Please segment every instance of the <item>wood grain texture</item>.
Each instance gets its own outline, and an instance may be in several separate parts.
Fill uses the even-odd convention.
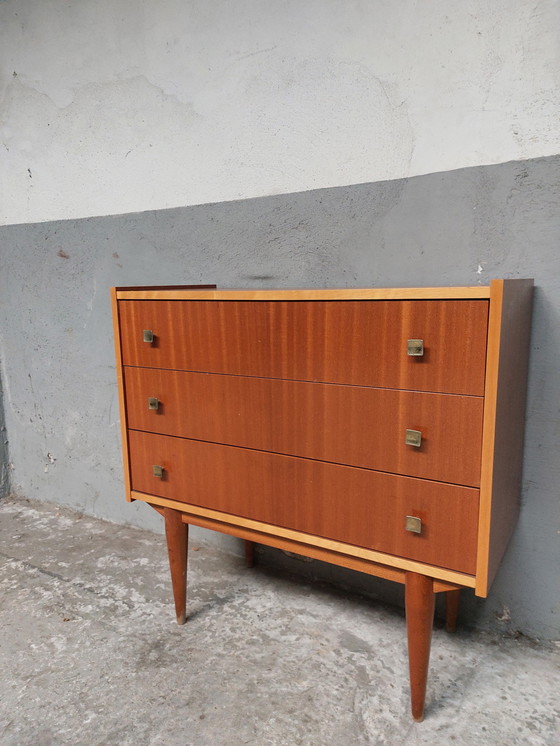
[[[421,722],[424,718],[424,709],[430,652],[435,603],[432,580],[428,577],[414,573],[407,573],[405,585],[405,600],[408,646],[411,696],[411,708],[414,721]]]
[[[182,514],[178,511],[168,508],[164,508],[163,512],[165,523],[165,529],[171,577],[177,621],[180,625],[186,623],[187,573],[188,527],[182,520]]]
[[[121,328],[118,299],[119,288],[113,287],[110,291],[112,315],[113,333],[115,352],[116,373],[118,392],[121,435],[121,442],[123,458],[123,468],[124,476],[125,496],[128,502],[132,500],[130,493],[130,471],[128,447],[128,429],[123,371]],[[197,289],[204,289],[208,290],[215,289],[217,286],[213,285],[192,285],[182,286],[183,290],[191,291]],[[147,288],[142,288],[143,292]]]
[[[116,293],[116,289],[112,287],[111,294],[113,333],[115,350],[116,372],[119,403],[122,454],[125,494],[126,500],[131,502],[130,487],[130,472],[128,439],[128,427],[125,400],[124,380],[122,362],[121,341],[119,317],[119,308]]]
[[[456,632],[461,593],[459,588],[448,592],[445,595],[445,610],[446,630],[452,633]]]
[[[480,482],[480,445],[482,433],[483,399],[476,397],[345,386],[307,382],[195,373],[180,371],[126,367],[124,371],[129,426],[134,429],[287,454],[465,485],[478,486]],[[404,444],[406,428],[422,431],[422,445],[418,448]],[[156,397],[160,403],[158,410],[148,410],[148,397]]]
[[[474,576],[371,550],[359,546],[336,541],[229,514],[144,493],[133,490],[132,494],[135,500],[144,501],[159,512],[168,507],[183,512],[183,521],[259,543],[292,551],[307,556],[315,556],[308,552],[313,548],[326,553],[322,558],[337,565],[339,556],[365,563],[364,566],[378,566],[385,571],[393,570],[414,572],[429,575],[437,584],[437,591],[442,592],[462,587],[474,588],[475,582]],[[365,571],[376,576],[377,571]],[[387,577],[381,573],[378,577]]]
[[[491,285],[491,292],[483,441],[482,448],[481,497],[476,594],[483,597],[487,595],[518,519],[522,471],[524,426],[533,287],[533,280],[494,280]]]
[[[404,584],[407,570],[385,565],[368,560],[362,557],[343,554],[322,547],[302,543],[298,541],[282,538],[273,531],[271,535],[239,525],[224,523],[218,520],[205,518],[197,513],[192,514],[192,506],[182,506],[178,504],[176,509],[182,510],[182,519],[185,524],[192,524],[231,535],[244,540],[245,548],[245,553],[247,560],[253,559],[254,547],[259,543],[289,551],[299,555],[339,565],[385,579]],[[461,590],[462,586],[433,577],[433,583],[434,593],[448,593]],[[149,502],[150,507],[163,516],[165,508],[153,502]],[[148,496],[135,493],[142,499]],[[419,571],[420,567],[410,571]],[[164,504],[171,502],[163,500]],[[467,576],[455,575],[462,578]],[[226,517],[231,520],[231,516]]]
[[[488,303],[483,300],[455,301],[354,301],[336,302],[314,301],[287,302],[215,301],[119,301],[123,362],[127,365],[253,376],[475,395],[483,395]],[[424,339],[425,353],[423,357],[409,357],[406,351],[407,339]],[[156,336],[154,344],[143,343],[143,329],[151,329]]]
[[[250,544],[258,543],[302,556],[323,561],[350,569],[362,572],[384,579],[404,584],[406,571],[378,563],[355,556],[339,553],[319,546],[301,543],[274,533],[262,533],[234,524],[212,520],[189,512],[184,515],[184,521],[197,526],[227,534],[243,539]],[[443,590],[449,588],[450,584],[440,581],[436,581]]]
[[[247,567],[252,568],[255,563],[255,542],[248,540],[244,541],[245,557]]]
[[[132,485],[134,490],[179,500],[345,542],[467,573],[474,572],[478,513],[478,490],[304,459],[135,431],[129,431]],[[406,515],[418,516],[424,525],[419,536],[404,529]],[[164,466],[164,479],[152,477],[152,464]]]
[[[273,300],[290,301],[313,300],[390,300],[445,299],[486,299],[490,297],[490,286],[434,287],[408,288],[380,288],[282,289],[254,290],[240,289],[223,289],[212,291],[192,291],[181,286],[151,287],[124,287],[116,288],[118,300],[248,300],[252,301]]]

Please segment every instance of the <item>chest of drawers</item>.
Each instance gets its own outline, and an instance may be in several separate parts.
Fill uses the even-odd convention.
[[[194,524],[245,538],[249,554],[253,541],[285,549],[405,584],[413,717],[421,720],[423,713],[435,593],[446,593],[449,627],[454,627],[460,588],[472,588],[478,596],[487,596],[518,515],[532,284],[530,280],[495,280],[489,287],[249,291],[184,288],[114,288],[113,305],[127,499],[144,500],[164,515],[178,622],[186,620],[186,565],[188,524]]]

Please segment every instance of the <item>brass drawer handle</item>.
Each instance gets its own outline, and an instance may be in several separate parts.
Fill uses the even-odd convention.
[[[148,400],[148,409],[151,410],[158,410],[160,403],[158,399],[158,398],[153,397],[149,397]]]
[[[154,334],[152,330],[143,330],[143,341],[146,343],[153,343],[154,339]]]
[[[405,444],[416,447],[420,447],[422,440],[422,435],[421,431],[409,429],[407,429],[405,433]]]
[[[424,356],[424,343],[422,339],[409,339],[407,342],[407,356]]]
[[[162,480],[164,472],[164,467],[163,467],[159,465],[154,465],[153,464],[152,469],[153,476],[158,478]]]
[[[413,516],[406,516],[405,527],[406,530],[412,533],[421,534],[422,530],[422,522],[420,518]]]

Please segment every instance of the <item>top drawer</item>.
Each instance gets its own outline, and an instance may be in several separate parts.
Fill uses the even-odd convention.
[[[121,332],[122,358],[125,365],[369,386],[477,395],[483,396],[484,387],[488,300],[443,300],[275,301],[125,300],[118,303]],[[424,355],[415,357],[407,355],[408,339],[423,339]],[[152,332],[153,342],[144,342],[144,330]]]

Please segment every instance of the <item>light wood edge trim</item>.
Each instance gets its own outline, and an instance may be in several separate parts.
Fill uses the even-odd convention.
[[[522,312],[519,303],[523,303],[529,290],[531,299],[534,285],[533,279],[492,280],[491,288],[486,371],[485,403],[483,427],[478,547],[475,595],[483,597],[487,596],[497,570],[496,553],[496,546],[493,542],[493,532],[492,517],[495,506],[494,501],[502,498],[499,493],[495,495],[496,457],[497,446],[496,437],[497,418],[499,411],[498,397],[506,397],[506,390],[499,391],[500,377],[505,369],[500,366],[506,364],[502,352],[502,332],[505,328],[507,333],[508,315],[516,305],[516,312]],[[521,367],[528,365],[528,358],[522,362]],[[507,350],[508,341],[506,337],[503,350]],[[503,553],[508,542],[500,548]],[[530,316],[527,320],[530,326]]]
[[[486,598],[488,592],[488,569],[492,499],[493,475],[499,366],[504,286],[504,280],[493,280],[491,284],[487,345],[482,448],[477,559],[475,594]]]
[[[182,512],[182,519],[185,524],[190,524],[231,535],[244,540],[263,544],[341,566],[388,580],[404,584],[405,582],[406,571],[344,555],[286,539],[279,538],[274,536],[253,530],[219,522]],[[447,592],[451,590],[459,590],[464,586],[434,580],[434,592]],[[164,515],[164,508],[150,503],[150,507],[157,511],[160,515]]]
[[[340,566],[401,584],[405,583],[406,571],[321,548],[288,539],[278,537],[253,530],[234,526],[187,513],[183,513],[183,522],[204,528],[229,534],[242,539],[259,543],[269,546]],[[434,592],[445,592],[462,588],[457,585],[434,579]]]
[[[359,558],[332,552],[325,549],[267,533],[206,518],[188,512],[183,514],[184,522],[234,535],[242,539],[253,541],[277,548],[317,559],[335,563],[351,569],[357,569],[363,572],[397,582],[404,583],[404,571],[364,560]]]
[[[302,548],[308,547],[316,547],[336,555],[344,555],[356,558],[365,562],[382,565],[404,571],[410,571],[422,574],[463,587],[474,587],[474,577],[469,575],[386,554],[365,548],[339,542],[229,514],[143,493],[132,491],[132,498],[153,504],[178,510],[184,514],[218,524],[225,524],[252,531],[267,537],[267,541],[261,543],[268,543],[268,537],[275,537],[296,543]]]
[[[472,286],[468,287],[397,288],[337,289],[260,290],[152,290],[131,290],[117,289],[117,299],[122,300],[221,300],[225,301],[246,300],[250,301],[299,300],[381,300],[489,299],[491,289],[487,286]]]
[[[116,368],[116,376],[117,380],[119,404],[121,431],[121,438],[123,457],[123,463],[125,494],[127,501],[132,501],[131,491],[128,434],[126,410],[125,403],[121,345],[117,295],[115,287],[111,291],[112,316],[113,322]]]

